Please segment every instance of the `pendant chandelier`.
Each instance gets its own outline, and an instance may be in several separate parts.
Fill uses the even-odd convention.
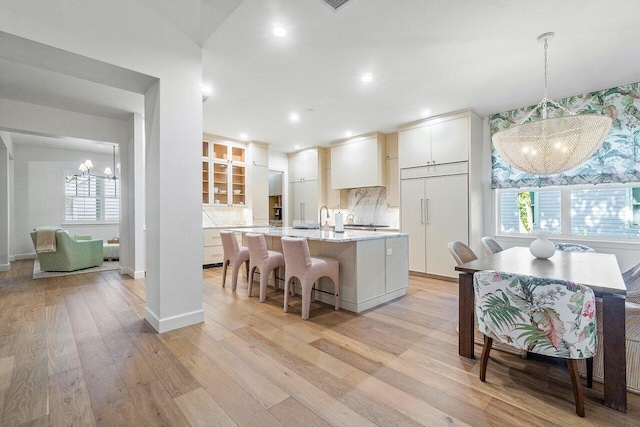
[[[612,125],[612,119],[607,116],[595,114],[577,114],[560,105],[547,97],[547,57],[548,41],[554,37],[553,31],[538,36],[538,42],[544,42],[545,91],[543,100],[530,111],[518,125],[509,128],[498,132],[492,136],[493,144],[497,152],[506,162],[523,171],[538,175],[548,175],[562,172],[572,168],[588,159],[600,148]],[[548,118],[547,109],[549,105],[563,111],[567,115],[552,118]],[[542,119],[534,121],[527,121],[535,110],[541,110]]]

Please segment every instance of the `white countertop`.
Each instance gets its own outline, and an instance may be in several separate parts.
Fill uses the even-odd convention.
[[[236,228],[250,228],[253,226],[240,224],[238,225],[203,225],[202,229],[223,229],[221,230]]]
[[[290,237],[303,237],[312,240],[331,242],[349,242],[365,240],[383,239],[390,237],[408,236],[408,233],[375,231],[347,230],[343,233],[336,233],[333,231],[324,231],[317,229],[295,229],[290,227],[276,228],[263,227],[255,228],[248,228],[230,227],[226,229],[235,231],[257,233],[277,237],[287,236]]]

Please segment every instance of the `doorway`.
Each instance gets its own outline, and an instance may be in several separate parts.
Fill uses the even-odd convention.
[[[284,171],[269,170],[269,223],[270,227],[283,227],[284,211],[284,196],[283,191]]]

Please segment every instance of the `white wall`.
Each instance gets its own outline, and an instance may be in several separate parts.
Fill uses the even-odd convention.
[[[104,141],[116,143],[126,143],[128,139],[126,121],[79,113],[6,99],[0,97],[0,126],[7,129],[20,130],[54,136],[72,137],[96,141]]]
[[[13,229],[15,237],[15,250],[14,255],[18,259],[35,257],[35,251],[29,234],[36,226],[61,226],[66,229],[72,234],[90,235],[95,239],[107,240],[119,233],[119,225],[64,225],[64,170],[77,171],[79,165],[87,159],[91,159],[94,165],[94,171],[103,171],[106,166],[112,167],[112,156],[110,155],[17,144],[14,148],[15,182],[14,207],[14,220]]]
[[[145,93],[146,151],[146,230],[147,244],[146,319],[160,332],[203,321],[201,256],[202,252],[200,173],[201,163],[202,107],[200,85],[202,77],[202,48],[159,12],[158,8],[165,7],[165,2],[152,2],[140,0],[116,0],[110,1],[88,0],[81,2],[52,2],[41,0],[26,3],[17,1],[5,2],[0,15],[0,30],[67,51],[158,78],[158,82]],[[182,0],[180,9],[190,11],[189,17],[199,18],[200,0]]]
[[[120,257],[120,270],[121,274],[127,274],[136,279],[145,277],[145,242],[144,221],[145,213],[144,180],[145,173],[144,162],[144,118],[138,114],[132,114],[128,123],[130,138],[127,144],[121,147],[120,154],[122,169],[122,189],[120,227],[121,238]]]
[[[10,205],[9,199],[10,195],[10,168],[9,151],[3,141],[3,139],[0,135],[0,271],[6,271],[10,269],[10,243],[11,239],[10,234],[10,225],[9,221]]]

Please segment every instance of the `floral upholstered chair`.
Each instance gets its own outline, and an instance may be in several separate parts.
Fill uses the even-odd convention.
[[[593,248],[582,244],[572,243],[561,242],[559,243],[554,243],[556,250],[574,252],[596,252]]]
[[[474,288],[476,304],[476,317],[479,330],[485,335],[485,342],[480,364],[480,380],[485,381],[489,354],[494,340],[530,352],[566,359],[572,383],[577,414],[584,417],[584,403],[577,363],[578,359],[591,359],[595,355],[597,347],[596,303],[593,291],[588,287],[564,281],[492,271],[483,271],[474,274]]]

